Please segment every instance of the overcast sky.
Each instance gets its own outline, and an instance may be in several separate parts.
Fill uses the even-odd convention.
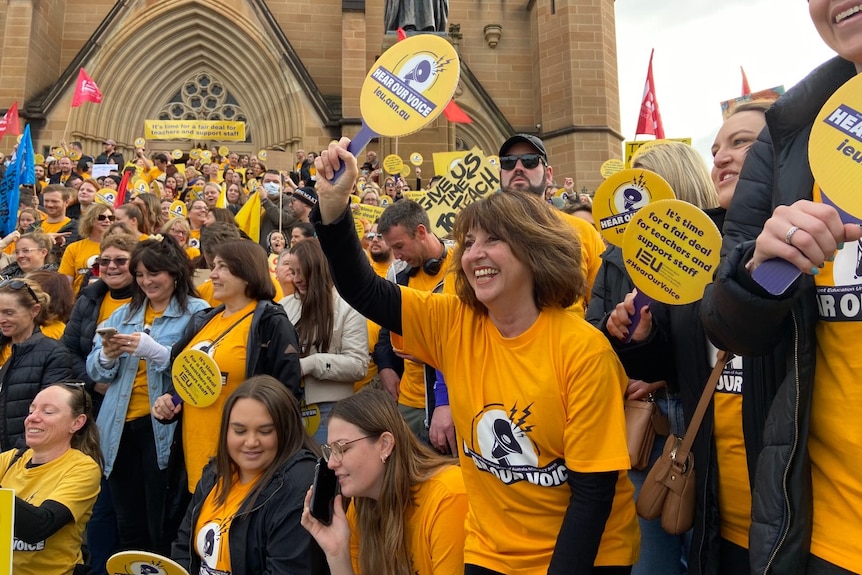
[[[721,122],[720,102],[739,96],[741,92],[740,66],[744,67],[752,92],[783,84],[788,90],[817,66],[835,55],[819,38],[809,17],[807,3],[799,0],[615,0],[622,130],[626,139],[633,139],[651,50],[655,48],[653,67],[658,102],[667,137],[691,137],[693,146],[705,157],[710,157],[710,147]]]

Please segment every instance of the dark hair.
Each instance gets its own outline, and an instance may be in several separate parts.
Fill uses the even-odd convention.
[[[253,300],[262,301],[272,301],[276,294],[270,274],[267,256],[263,247],[256,243],[249,240],[240,239],[228,241],[215,245],[211,252],[213,258],[218,257],[224,261],[231,274],[246,281],[247,283],[245,295]]]
[[[301,317],[295,326],[301,347],[301,357],[313,354],[312,348],[324,353],[329,353],[334,322],[333,281],[331,277],[327,260],[317,239],[312,238],[297,244],[290,249],[290,254],[294,256],[298,262],[299,271],[304,278],[307,287],[304,296],[296,290],[293,297],[301,299]]]
[[[182,311],[188,312],[189,297],[197,297],[197,293],[193,282],[193,278],[186,253],[177,243],[172,236],[163,236],[161,240],[157,239],[149,239],[138,243],[132,252],[129,264],[129,269],[133,277],[137,278],[137,268],[140,263],[150,272],[155,273],[164,271],[171,275],[175,281],[173,296],[177,301]],[[139,311],[145,305],[147,297],[134,280],[132,298],[129,304],[128,317]]]
[[[62,184],[49,184],[44,188],[42,192],[42,196],[48,193],[60,193],[64,202],[69,202],[67,201],[71,198],[69,188]]]
[[[45,323],[48,324],[57,321],[64,323],[69,321],[74,304],[74,297],[71,285],[66,277],[54,271],[34,271],[27,274],[27,278],[37,282],[50,297],[50,301],[45,314]]]
[[[241,237],[239,230],[236,226],[223,222],[217,222],[201,228],[200,247],[201,253],[212,258],[212,253],[215,247],[223,242],[240,239]]]
[[[149,222],[143,215],[140,209],[137,205],[129,203],[130,204],[125,204],[116,209],[118,211],[122,211],[128,218],[137,220],[137,229],[132,231],[141,234],[150,234]]]
[[[223,504],[228,498],[234,475],[238,469],[237,465],[230,457],[227,446],[227,436],[229,432],[230,416],[235,404],[241,399],[252,399],[264,405],[273,422],[277,439],[277,446],[275,460],[263,473],[252,490],[246,497],[250,507],[281,467],[303,448],[319,455],[320,450],[305,429],[298,401],[287,387],[270,375],[256,375],[245,381],[229,396],[224,405],[222,413],[215,464],[217,480],[215,499],[218,505]]]
[[[314,225],[308,222],[298,222],[292,226],[290,230],[292,235],[292,230],[299,229],[304,237],[309,238],[315,237],[315,230]]]
[[[213,217],[215,222],[227,223],[232,225],[238,228],[234,215],[228,209],[224,208],[215,207],[210,209],[209,212]]]
[[[147,225],[145,233],[155,233],[158,229],[161,216],[161,203],[159,197],[149,192],[137,194],[136,199],[140,199],[144,205],[144,209],[140,210]]]
[[[92,399],[85,389],[83,382],[76,381],[52,383],[43,389],[56,386],[63,389],[69,393],[68,404],[72,412],[73,419],[85,414],[86,418],[84,425],[75,432],[71,439],[71,447],[89,456],[99,465],[100,469],[104,469],[104,461],[100,445],[100,436],[93,413]]]
[[[168,161],[168,156],[164,153],[158,153],[153,156],[153,160],[162,162],[167,163]]]
[[[400,225],[411,238],[415,236],[415,232],[421,223],[431,234],[432,230],[427,212],[418,203],[411,200],[401,200],[390,205],[385,209],[380,217],[378,225],[378,233],[384,234],[396,225]]]

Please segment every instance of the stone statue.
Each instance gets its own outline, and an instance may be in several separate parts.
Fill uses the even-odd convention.
[[[447,32],[448,0],[386,0],[384,16],[386,32],[394,32],[400,27],[407,31],[434,32]]]

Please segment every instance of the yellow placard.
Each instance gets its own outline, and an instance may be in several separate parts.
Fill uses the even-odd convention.
[[[406,178],[410,176],[411,172],[411,169],[409,165],[404,164],[401,169],[400,174],[402,178]]]
[[[201,158],[203,159],[207,159],[207,160],[211,159],[213,154],[210,150],[202,150],[201,153]]]
[[[178,160],[182,158],[183,154],[182,150],[178,148],[174,149],[171,153],[171,155],[174,160]]]
[[[460,74],[459,58],[452,44],[442,37],[429,34],[417,34],[394,44],[374,63],[363,84],[360,96],[360,106],[364,121],[370,129],[380,135],[391,137],[403,136],[418,131],[439,115],[451,99],[457,86]]]
[[[493,167],[478,147],[474,147],[447,173],[440,179],[435,184],[418,202],[427,211],[434,231],[440,238],[451,234],[454,226],[455,215],[466,206],[498,190],[500,185],[499,170]]]
[[[150,187],[147,181],[143,178],[139,176],[132,177],[130,184],[129,189],[131,189],[135,195],[142,193],[146,193],[150,191]]]
[[[667,138],[662,140],[625,141],[625,159],[624,168],[626,169],[631,168],[632,162],[636,156],[638,151],[646,145],[645,149],[664,142],[671,141],[684,143],[690,146],[692,142],[691,138]]]
[[[177,200],[172,202],[169,210],[169,217],[173,219],[174,218],[185,218],[187,214],[187,210],[186,205],[181,201]]]
[[[145,138],[139,137],[134,140],[134,146],[137,148],[144,148],[146,144],[146,142]]]
[[[5,575],[12,575],[12,569],[13,547],[14,541],[14,519],[15,493],[13,489],[4,489],[0,488],[0,574]]]
[[[263,149],[259,150],[259,151],[257,155],[258,159],[265,162],[267,159],[267,150]]]
[[[196,160],[200,159],[202,150],[198,148],[195,148],[190,151],[189,155],[192,160]]]
[[[604,162],[600,168],[600,173],[602,177],[606,179],[611,176],[619,172],[625,168],[623,161],[621,159],[613,158]]]
[[[320,412],[317,404],[306,405],[303,400],[301,407],[301,413],[304,425],[309,435],[314,435],[319,427],[320,423]]]
[[[381,207],[386,207],[392,204],[394,201],[390,196],[385,194],[381,194],[379,197],[379,202]]]
[[[402,191],[402,195],[407,199],[418,202],[423,198],[424,198],[427,193],[426,191]]]
[[[45,161],[45,157],[41,153],[37,153],[35,154],[34,155],[34,162],[37,166],[38,165],[44,164]]]
[[[466,157],[468,153],[467,151],[459,151],[455,152],[438,152],[432,154],[435,175],[444,175],[450,173],[454,167]]]
[[[112,189],[108,188],[101,188],[95,195],[94,202],[106,205],[113,206],[116,200],[116,191]]]
[[[206,353],[197,349],[186,349],[177,356],[172,367],[172,380],[177,393],[185,403],[198,407],[206,407],[215,402],[222,390],[222,380],[219,368],[214,359]]]
[[[400,174],[402,168],[404,164],[402,159],[398,155],[394,154],[390,154],[385,157],[382,163],[384,169],[387,173],[395,175]]]
[[[81,157],[81,153],[77,150],[72,149],[74,150],[70,150],[69,155],[70,159],[74,161],[78,161]]]
[[[352,207],[354,221],[360,239],[364,233],[364,228],[362,222],[364,220],[372,224],[379,218],[385,209],[384,207],[368,205],[359,203]]]
[[[143,551],[125,551],[116,554],[109,558],[106,564],[106,571],[112,575],[189,575],[185,569],[177,563],[166,557],[154,553]]]
[[[674,194],[668,183],[656,173],[642,169],[627,169],[608,177],[597,189],[593,200],[592,209],[596,227],[606,241],[615,246],[621,247],[626,228],[637,211],[654,201],[674,198]]]
[[[229,148],[226,146],[220,146],[218,149],[219,156],[223,157],[227,157],[229,154]]]
[[[416,152],[414,152],[410,154],[410,163],[415,166],[420,166],[423,162],[423,157],[420,153]]]
[[[824,197],[822,202],[833,204],[857,220],[862,219],[862,200],[859,196],[859,188],[862,183],[862,111],[862,98],[860,94],[862,77],[854,76],[830,96],[819,112],[811,130],[808,152],[812,173]],[[846,218],[842,218],[846,224],[851,222]]]
[[[56,147],[52,149],[52,154],[55,158],[59,159],[65,157],[66,157],[66,152],[64,148],[62,147]]]
[[[245,141],[246,137],[245,130],[245,122],[224,121],[184,120],[171,121],[157,120],[145,120],[145,132],[147,139],[162,140],[190,139],[201,140]]]
[[[638,290],[653,300],[674,305],[688,304],[700,299],[706,286],[712,281],[713,272],[720,260],[721,234],[708,215],[695,206],[681,200],[672,199],[653,202],[639,210],[630,221],[625,233],[622,248],[626,270]]]

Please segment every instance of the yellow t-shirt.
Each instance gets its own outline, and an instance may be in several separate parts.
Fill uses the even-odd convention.
[[[139,418],[149,416],[151,411],[151,405],[149,393],[147,370],[147,360],[143,359],[139,360],[136,374],[132,388],[126,415],[125,421],[129,422]],[[155,318],[163,316],[164,311],[156,312],[147,303],[146,307],[144,321],[144,329],[145,333],[149,333],[153,325]]]
[[[558,215],[568,224],[572,227],[579,239],[581,244],[582,268],[586,276],[588,284],[585,296],[577,300],[569,309],[584,317],[586,308],[588,304],[592,286],[601,266],[601,255],[606,247],[600,234],[596,228],[584,219],[557,211]]]
[[[200,256],[201,254],[200,250],[196,247],[188,246],[184,248],[187,255],[190,260],[193,260]]]
[[[68,217],[64,217],[64,219],[60,221],[55,223],[51,223],[46,220],[43,220],[40,227],[43,232],[47,234],[50,233],[56,233],[66,225],[73,220]]]
[[[66,325],[64,322],[56,321],[52,323],[47,325],[41,326],[40,331],[47,337],[56,340],[60,340],[64,332]]]
[[[862,418],[862,387],[855,378],[862,366],[862,358],[854,344],[862,335],[860,299],[862,295],[862,271],[859,260],[860,242],[847,242],[832,262],[827,262],[814,279],[816,284],[819,318],[815,329],[817,346],[808,443],[811,466],[813,501],[813,519],[811,539],[811,553],[833,564],[856,573],[862,572],[862,548],[858,545],[862,534],[862,480],[856,465],[862,458],[862,428],[857,424]]]
[[[119,299],[114,298],[109,291],[105,295],[101,303],[97,321],[97,325],[102,323],[123,305],[131,301],[131,297]]]
[[[214,316],[196,335],[187,346],[192,349],[202,349],[221,337],[214,347],[209,347],[207,352],[218,364],[222,377],[222,391],[214,403],[206,407],[183,406],[183,442],[188,478],[189,491],[193,492],[209,459],[216,454],[219,428],[222,409],[227,398],[246,378],[246,366],[248,339],[252,320],[251,312],[255,310],[257,302],[253,301],[243,309],[226,318],[221,313]]]
[[[743,436],[742,415],[742,395],[743,381],[742,358],[737,356],[727,364],[720,377],[714,396],[714,437],[718,467],[718,494],[721,537],[748,550],[748,536],[751,520],[751,496],[745,444]],[[712,347],[712,363],[714,366],[716,349]]]
[[[468,506],[467,497],[460,468],[454,465],[443,468],[435,475],[414,488],[412,495],[415,504],[405,515],[404,535],[412,561],[411,573],[418,575],[461,574],[464,568],[464,524]],[[351,532],[351,557],[355,574],[361,575],[359,564],[360,535],[357,525],[356,507],[352,504],[346,513]]]
[[[79,292],[85,276],[100,255],[100,244],[87,238],[68,244],[65,250],[58,270],[60,274],[72,277],[73,281],[72,285],[74,295]]]
[[[211,307],[218,307],[222,302],[214,298],[213,292],[214,290],[211,279],[207,279],[196,287],[199,297],[209,303]],[[276,294],[274,301],[279,301],[284,298],[283,290],[275,277],[271,273],[271,279],[276,290]]]
[[[32,459],[32,450],[28,450],[7,470],[17,450],[13,449],[0,454],[0,473],[5,473],[0,480],[4,488],[14,489],[17,497],[37,507],[49,499],[64,505],[72,513],[74,520],[43,541],[31,544],[13,537],[13,573],[17,575],[72,574],[75,565],[82,562],[81,546],[83,533],[100,489],[101,472],[97,463],[90,457],[75,449],[70,449],[53,461],[27,469],[26,465]]]
[[[574,313],[559,309],[544,309],[531,327],[516,337],[504,338],[487,316],[477,314],[450,294],[435,295],[401,287],[404,349],[424,362],[438,366],[447,381],[451,411],[461,447],[459,457],[470,506],[466,524],[465,562],[500,572],[524,575],[545,575],[572,492],[567,483],[568,469],[585,473],[619,471],[614,500],[595,561],[596,566],[632,565],[638,558],[639,533],[631,482],[628,478],[629,458],[626,444],[623,397],[628,378],[605,336]]]
[[[221,575],[230,575],[232,571],[229,543],[230,530],[234,517],[240,509],[244,500],[256,484],[258,478],[245,484],[240,483],[237,475],[234,475],[231,488],[223,505],[217,505],[215,496],[223,481],[219,480],[218,485],[212,489],[203,502],[195,528],[194,550],[201,559],[201,573],[217,573]]]
[[[201,230],[190,229],[189,238],[189,247],[195,248],[199,250],[201,246],[200,242]]]
[[[0,366],[5,365],[6,361],[8,361],[11,356],[11,343],[8,343],[1,346],[0,349]]]

